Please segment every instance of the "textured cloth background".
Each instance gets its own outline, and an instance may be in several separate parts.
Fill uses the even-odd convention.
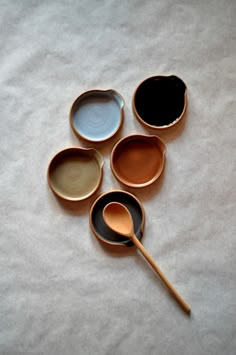
[[[109,1],[84,0],[80,1],[26,1],[0,0],[1,38],[0,55],[1,161],[0,261],[0,354],[105,355],[115,354],[158,355],[184,354],[191,355],[234,355],[236,351],[236,253],[235,229],[236,173],[235,152],[236,72],[236,0],[162,1],[151,0]],[[124,125],[119,137],[134,133],[148,133],[135,119],[130,105],[135,87],[145,78],[157,74],[164,75],[175,74],[184,80],[188,88],[188,110],[183,125],[161,136],[167,146],[165,171],[160,180],[150,187],[138,190],[130,189],[143,203],[146,214],[144,245],[192,309],[191,317],[186,316],[145,261],[135,249],[105,248],[93,235],[89,226],[89,209],[96,196],[103,192],[123,188],[112,175],[109,164],[110,152],[119,135],[109,142],[95,146],[105,158],[104,177],[100,191],[87,201],[74,205],[59,202],[49,189],[46,177],[48,162],[57,151],[69,146],[92,146],[79,140],[70,129],[68,115],[73,100],[84,91],[91,89],[116,89],[126,101]]]

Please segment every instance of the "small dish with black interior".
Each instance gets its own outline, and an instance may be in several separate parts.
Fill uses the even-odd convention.
[[[132,103],[133,112],[140,123],[144,125],[147,128],[162,130],[169,128],[180,122],[183,117],[186,110],[187,100],[186,85],[181,79],[174,75],[169,76],[156,76],[150,77],[141,82],[136,89],[133,96]]]
[[[113,190],[103,194],[97,198],[91,207],[90,212],[90,226],[94,234],[98,239],[107,244],[114,245],[129,246],[133,246],[133,242],[129,239],[115,232],[107,226],[105,222],[103,217],[103,213],[104,207],[108,204],[112,202],[117,202],[123,204],[129,211],[132,217],[134,228],[135,233],[138,239],[141,240],[144,231],[145,217],[144,209],[140,201],[132,194],[128,192],[121,190]]]

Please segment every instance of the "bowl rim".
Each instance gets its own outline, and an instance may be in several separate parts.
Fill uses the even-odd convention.
[[[69,115],[69,119],[70,125],[73,131],[77,137],[84,140],[88,142],[97,143],[105,142],[111,139],[121,128],[123,124],[124,118],[124,110],[125,102],[123,97],[116,90],[112,89],[100,90],[102,89],[92,89],[84,92],[77,97],[73,102],[70,108]],[[119,124],[116,130],[106,137],[101,139],[91,139],[86,136],[84,136],[81,132],[77,130],[74,124],[73,117],[74,110],[80,100],[82,101],[84,97],[92,95],[102,94],[107,97],[109,93],[115,96],[115,95],[119,97],[121,101],[120,110],[120,115]]]
[[[132,96],[132,109],[134,114],[137,119],[142,125],[146,127],[154,130],[161,131],[165,130],[174,126],[181,121],[185,114],[187,107],[187,87],[184,81],[177,76],[173,74],[169,75],[156,75],[148,77],[145,79],[139,82],[139,83],[136,87],[134,92]],[[172,76],[175,76],[183,82],[185,86],[184,101],[184,105],[183,110],[180,116],[175,119],[174,121],[167,125],[160,126],[152,125],[143,120],[136,110],[135,101],[136,94],[140,86],[146,81],[150,79],[159,78],[167,78]]]

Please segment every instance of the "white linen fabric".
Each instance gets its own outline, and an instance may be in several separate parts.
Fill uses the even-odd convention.
[[[166,355],[177,354],[200,355],[234,355],[236,351],[236,240],[235,236],[236,166],[235,160],[236,64],[236,0],[204,0],[194,1],[164,0],[98,1],[92,0],[70,1],[0,0],[1,37],[0,58],[1,155],[0,268],[0,354],[101,355],[105,354]],[[132,133],[151,134],[135,119],[131,106],[132,95],[137,85],[150,75],[178,75],[187,85],[188,107],[185,119],[180,126],[160,135],[167,147],[166,163],[163,175],[156,183],[144,189],[127,189],[139,198],[145,208],[146,224],[142,242],[167,276],[192,309],[190,318],[185,314],[140,254],[135,248],[106,248],[94,236],[89,225],[89,212],[91,204],[99,194],[115,189],[124,189],[111,173],[109,160],[112,147],[119,138]],[[49,161],[56,152],[68,146],[93,146],[99,150],[105,160],[103,184],[94,196],[79,204],[60,203],[48,187],[46,174]],[[79,140],[70,129],[68,116],[71,104],[77,96],[90,89],[116,89],[125,100],[124,123],[120,134],[104,144],[92,144]]]

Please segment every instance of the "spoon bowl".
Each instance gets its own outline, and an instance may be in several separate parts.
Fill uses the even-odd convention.
[[[120,203],[116,203],[112,202],[105,206],[104,210],[103,211],[103,216],[105,221],[110,228],[116,232],[127,237],[133,238],[132,237],[134,233],[132,217],[130,213],[126,207]]]

